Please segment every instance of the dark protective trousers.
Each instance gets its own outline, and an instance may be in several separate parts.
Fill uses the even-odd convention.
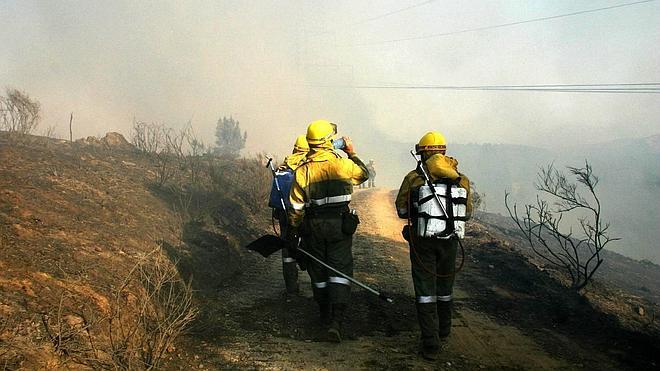
[[[342,216],[338,213],[329,215],[305,215],[305,230],[304,237],[306,250],[313,255],[327,264],[349,276],[353,276],[352,235],[343,234],[341,229],[342,221]],[[348,304],[350,297],[350,281],[309,258],[307,269],[311,279],[314,298],[321,308],[330,305],[334,306],[339,304],[344,306]]]
[[[440,338],[448,336],[451,330],[452,291],[453,291],[455,264],[458,243],[457,239],[441,239],[413,237],[410,246],[410,254],[412,273],[416,299],[416,306],[422,341],[425,346],[434,347],[438,346]]]
[[[288,248],[282,248],[282,260],[283,274],[286,290],[289,294],[297,293],[299,289],[298,284],[298,270],[296,258],[289,252]],[[286,229],[288,226],[287,217],[286,213],[274,211],[274,217],[278,219],[280,228],[280,236],[286,236]]]

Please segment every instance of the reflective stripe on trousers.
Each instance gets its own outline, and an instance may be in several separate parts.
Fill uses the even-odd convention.
[[[342,277],[330,276],[328,282],[331,283],[341,284],[346,285],[350,285],[350,281],[347,279]]]
[[[297,261],[293,258],[289,257],[284,257],[286,258],[282,258],[283,263],[294,263]]]
[[[452,295],[447,295],[445,296],[418,296],[417,298],[417,302],[420,303],[434,303],[439,301],[442,302],[448,302],[452,301]]]
[[[325,288],[327,287],[329,283],[340,284],[350,286],[350,282],[348,279],[341,277],[329,277],[329,280],[325,282],[315,282],[313,283],[314,287],[319,288]]]

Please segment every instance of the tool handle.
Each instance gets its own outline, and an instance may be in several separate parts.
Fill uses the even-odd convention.
[[[430,178],[423,165],[424,165],[421,159],[418,159],[414,152],[411,150],[410,152],[414,159],[416,160],[425,180],[436,200],[439,206],[443,212],[446,216],[448,215],[446,210],[441,201],[439,196],[435,190],[435,188]],[[454,233],[453,234],[457,240],[459,245],[462,250],[464,249],[460,238]]]
[[[354,283],[366,290],[376,295],[380,298],[392,304],[393,299],[388,297],[382,293],[353,278],[353,277],[349,276],[327,264],[312,254],[303,249],[299,247],[297,250],[301,252],[323,266],[328,269],[336,273]]]
[[[440,197],[435,190],[435,188],[426,170],[422,161],[417,159],[417,158],[413,151],[411,150],[410,152],[413,157],[417,162],[426,183],[429,187],[443,213],[446,215],[448,215],[445,208],[442,203]]]
[[[273,164],[273,158],[271,157],[265,156],[268,160],[266,167],[270,167],[276,187],[280,200],[282,206],[284,211],[286,212],[287,210],[286,206],[279,182],[276,175],[276,171]]]

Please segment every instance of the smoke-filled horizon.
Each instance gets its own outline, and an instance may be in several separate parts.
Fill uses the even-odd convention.
[[[357,144],[371,134],[412,143],[429,129],[441,130],[451,142],[464,143],[509,143],[548,147],[557,147],[658,134],[658,94],[639,94],[429,90],[353,89],[346,86],[371,85],[509,85],[660,82],[660,25],[660,3],[650,2],[529,23],[482,30],[474,29],[619,5],[621,1],[563,1],[515,2],[381,1],[349,2],[296,1],[152,2],[53,2],[7,1],[0,5],[0,14],[5,30],[0,36],[0,84],[22,90],[41,102],[43,110],[42,128],[55,125],[59,136],[67,135],[69,113],[74,112],[74,136],[99,135],[111,130],[129,134],[132,120],[163,123],[175,127],[190,121],[206,143],[213,143],[213,129],[219,117],[233,115],[248,133],[247,152],[287,152],[295,135],[303,132],[307,123],[320,117],[338,122],[342,132],[356,137]]]
[[[435,89],[428,86],[458,87],[526,85],[660,83],[660,1],[607,0],[467,1],[384,0],[380,1],[143,1],[6,1],[0,2],[0,89],[17,87],[41,103],[43,120],[38,132],[54,126],[59,137],[68,137],[69,114],[73,112],[73,134],[76,138],[119,131],[129,139],[133,120],[181,127],[190,121],[200,139],[212,146],[217,119],[232,115],[248,133],[245,153],[289,153],[296,135],[304,133],[307,123],[323,117],[339,124],[340,134],[351,135],[365,160],[376,159],[379,184],[393,187],[414,162],[399,144],[413,145],[427,130],[441,130],[451,145],[458,143],[502,143],[540,147],[559,153],[582,146],[659,134],[660,94],[607,92],[523,91]],[[647,179],[657,179],[656,156],[640,167],[652,169]],[[479,179],[479,168],[470,170]],[[490,202],[501,198],[491,194]]]

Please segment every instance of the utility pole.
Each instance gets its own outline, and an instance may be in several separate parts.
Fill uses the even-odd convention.
[[[73,112],[71,112],[70,117],[69,127],[70,131],[70,142],[74,141],[72,139],[72,124],[73,116]]]

